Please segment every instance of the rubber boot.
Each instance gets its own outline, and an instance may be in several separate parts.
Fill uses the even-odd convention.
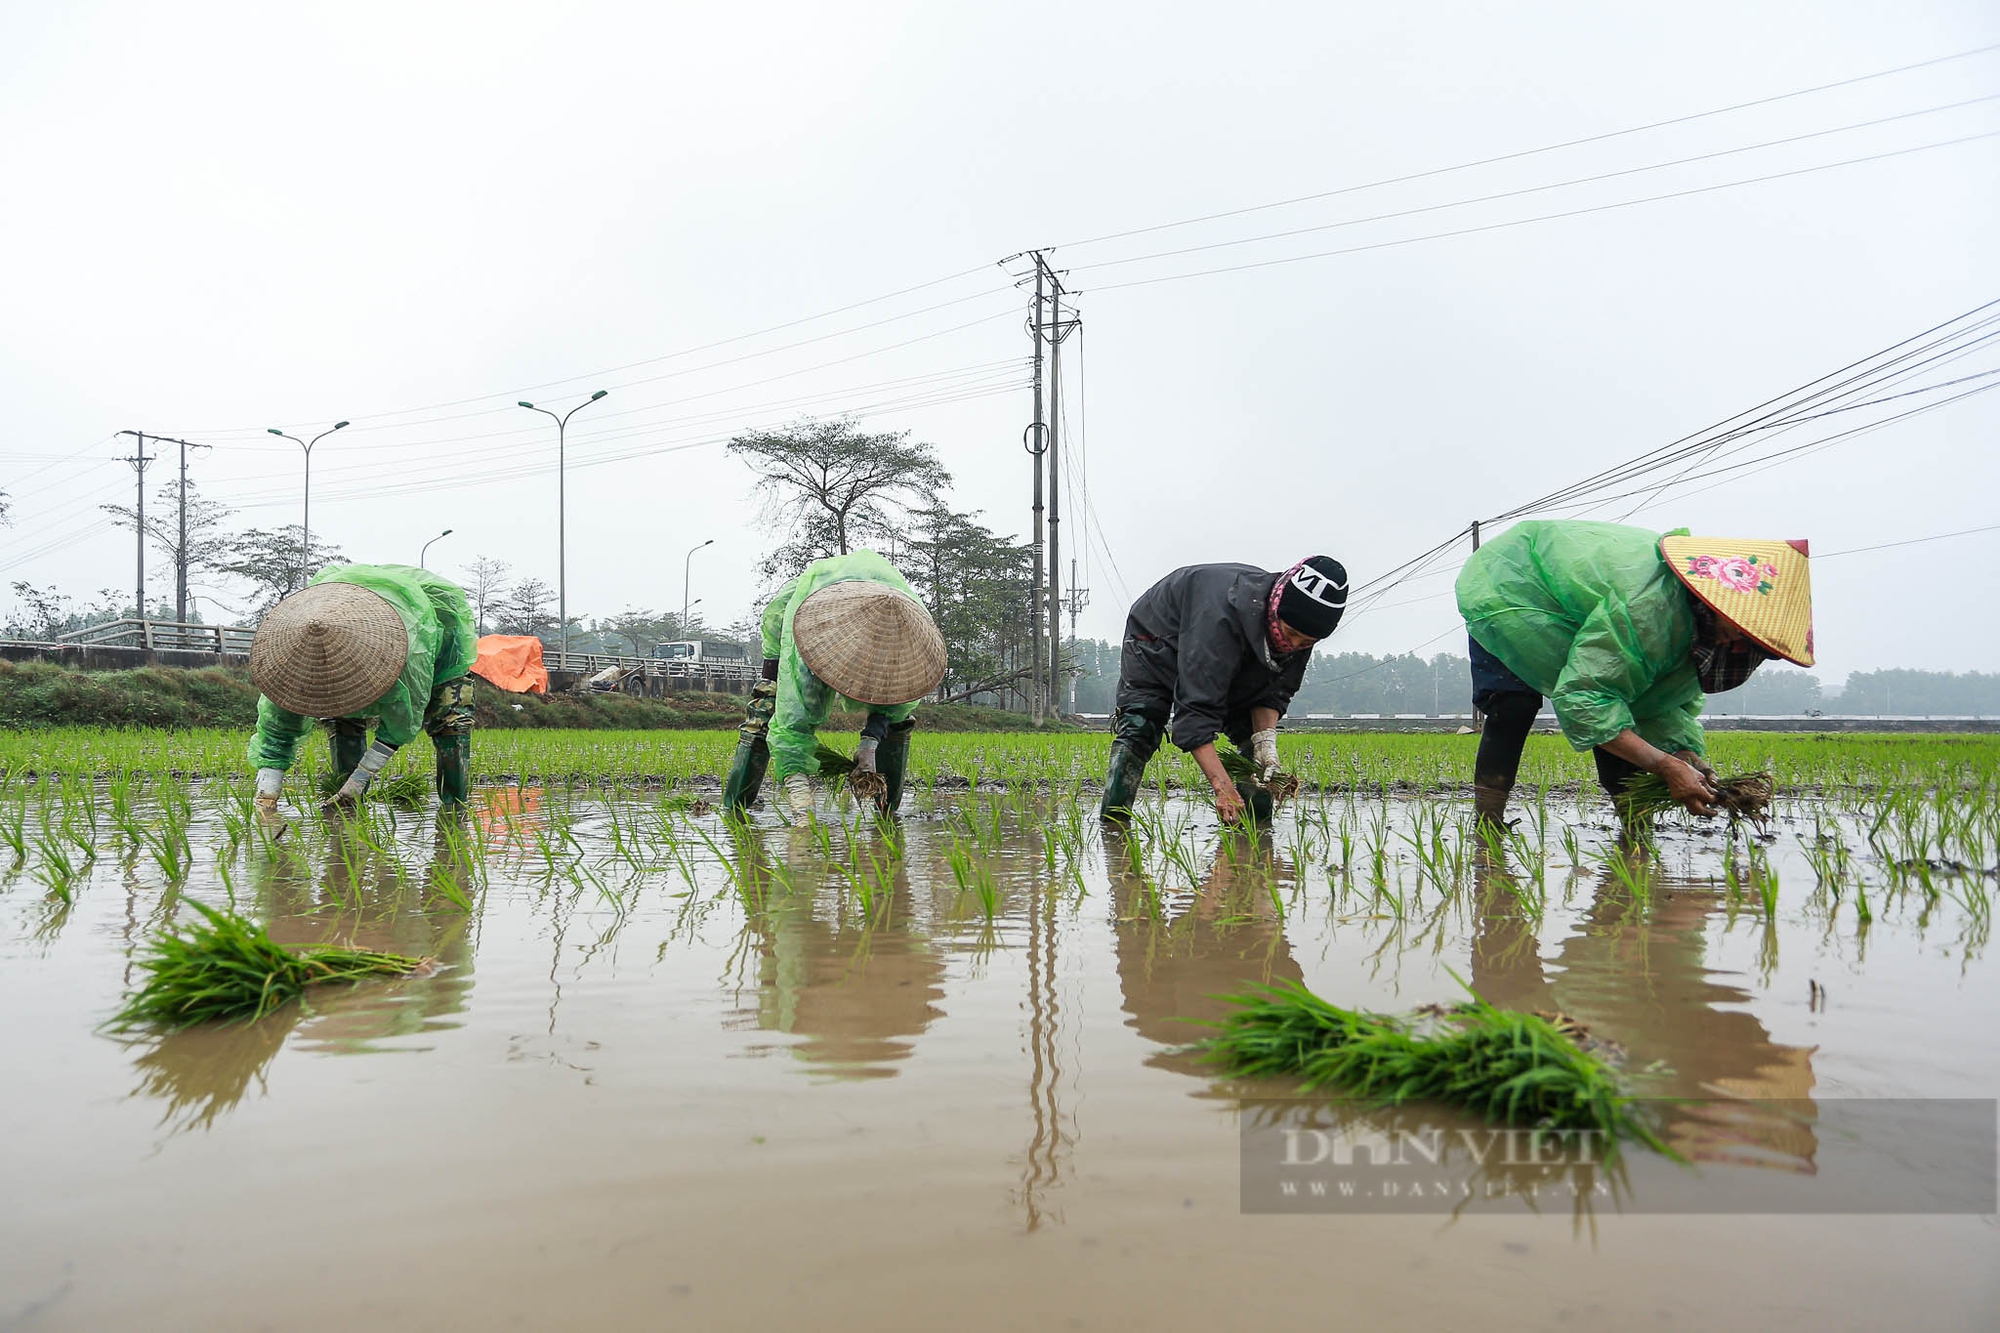
[[[769,761],[769,750],[766,738],[760,735],[753,739],[741,739],[733,757],[723,790],[723,806],[725,814],[740,814],[757,800]]]
[[[466,731],[433,736],[435,759],[435,784],[441,807],[463,806],[469,798],[470,750],[471,736]]]
[[[1268,828],[1273,817],[1275,806],[1274,798],[1270,792],[1247,781],[1239,781],[1235,785],[1244,806],[1244,823],[1259,829]]]
[[[1504,813],[1513,785],[1513,780],[1494,776],[1475,777],[1474,788],[1474,807],[1476,828],[1493,827],[1504,833],[1507,827]]]
[[[332,776],[334,788],[343,785],[359,764],[368,747],[368,735],[365,720],[341,718],[331,720],[330,743],[333,772]]]
[[[1128,818],[1143,779],[1148,757],[1135,746],[1123,740],[1115,740],[1112,746],[1109,768],[1098,813],[1101,819],[1122,822]]]
[[[913,718],[899,724],[891,724],[887,736],[878,747],[876,758],[877,771],[884,780],[886,792],[881,804],[881,813],[894,814],[899,811],[910,744],[915,722]]]

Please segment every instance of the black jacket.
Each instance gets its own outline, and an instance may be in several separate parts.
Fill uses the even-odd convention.
[[[1247,742],[1250,710],[1262,706],[1284,713],[1301,683],[1311,655],[1310,648],[1281,658],[1274,656],[1268,637],[1266,608],[1278,575],[1241,563],[1186,566],[1164,577],[1139,598],[1131,608],[1127,632],[1149,635],[1170,652],[1174,679],[1158,683],[1171,686],[1173,702],[1172,743],[1190,752],[1226,732],[1241,746]],[[1158,663],[1156,672],[1167,665],[1166,654],[1149,653]]]

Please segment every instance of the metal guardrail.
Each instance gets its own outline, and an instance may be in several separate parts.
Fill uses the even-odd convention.
[[[255,631],[242,627],[131,619],[123,619],[101,623],[59,635],[57,643],[84,646],[124,647],[158,651],[194,651],[247,656]]]

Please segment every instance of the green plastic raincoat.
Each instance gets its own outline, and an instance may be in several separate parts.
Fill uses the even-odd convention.
[[[864,550],[811,562],[797,577],[780,588],[765,608],[761,621],[763,657],[780,661],[776,707],[767,736],[774,763],[774,779],[779,782],[795,774],[818,774],[816,729],[824,723],[840,695],[811,672],[797,652],[792,625],[797,608],[817,590],[837,582],[863,580],[887,585],[915,598],[916,594],[904,577],[885,559],[873,551]],[[906,721],[916,711],[916,702],[892,706],[864,705],[848,701],[850,706],[886,716],[892,724]]]
[[[1700,717],[1705,701],[1690,654],[1696,630],[1690,598],[1657,550],[1661,534],[1619,524],[1579,521],[1521,522],[1473,554],[1456,580],[1457,601],[1471,636],[1525,682],[1550,700],[1565,736],[1577,750],[1591,750],[1630,728],[1661,750],[1705,753]]]
[[[463,589],[423,569],[398,565],[351,565],[329,567],[311,580],[312,584],[351,583],[381,595],[397,610],[408,630],[410,649],[403,673],[385,696],[352,716],[379,718],[375,738],[398,748],[422,733],[426,710],[437,686],[467,675],[476,659],[476,627]],[[250,767],[286,770],[292,765],[299,739],[314,721],[260,698],[256,731],[249,748]]]

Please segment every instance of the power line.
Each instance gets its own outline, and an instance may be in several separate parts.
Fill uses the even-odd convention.
[[[1263,234],[1077,265],[1076,271],[1083,272],[1293,237],[1488,203],[1673,168],[1816,139],[1999,100],[2000,92],[1965,100],[1836,127],[1793,135],[1746,145],[1637,166],[1460,199]]]
[[[1094,286],[1086,290],[1091,294],[1265,268],[1484,233],[1634,207],[1646,204],[1697,196],[1745,186],[1803,176],[1993,138],[2000,135],[1996,130],[1781,172],[1530,217],[1317,252]]]
[[[1616,130],[1395,177],[1347,186],[1262,204],[1243,207],[1071,241],[1058,248],[1072,248],[1250,214],[1522,159],[1719,116],[1983,55],[2000,49],[1999,43],[1863,75]]]
[[[956,273],[811,315],[787,321],[750,332],[665,354],[591,372],[490,393],[403,409],[354,417],[356,421],[373,420],[488,401],[496,397],[512,397],[593,379],[712,350],[844,313],[966,277],[986,272],[988,267],[982,264]],[[906,318],[1008,289],[998,288],[922,309],[894,319]],[[870,324],[769,350],[773,353],[845,333],[878,326],[894,320],[881,320]],[[212,435],[253,434],[262,428],[256,427],[231,427],[192,432]],[[461,416],[481,415],[485,413],[469,413]],[[734,363],[726,360],[715,365]],[[501,412],[507,409],[489,409]]]
[[[1837,551],[1814,556],[1813,560],[1825,560],[1853,554],[1926,543],[1994,531],[2000,531],[2000,523],[1899,541]]]

